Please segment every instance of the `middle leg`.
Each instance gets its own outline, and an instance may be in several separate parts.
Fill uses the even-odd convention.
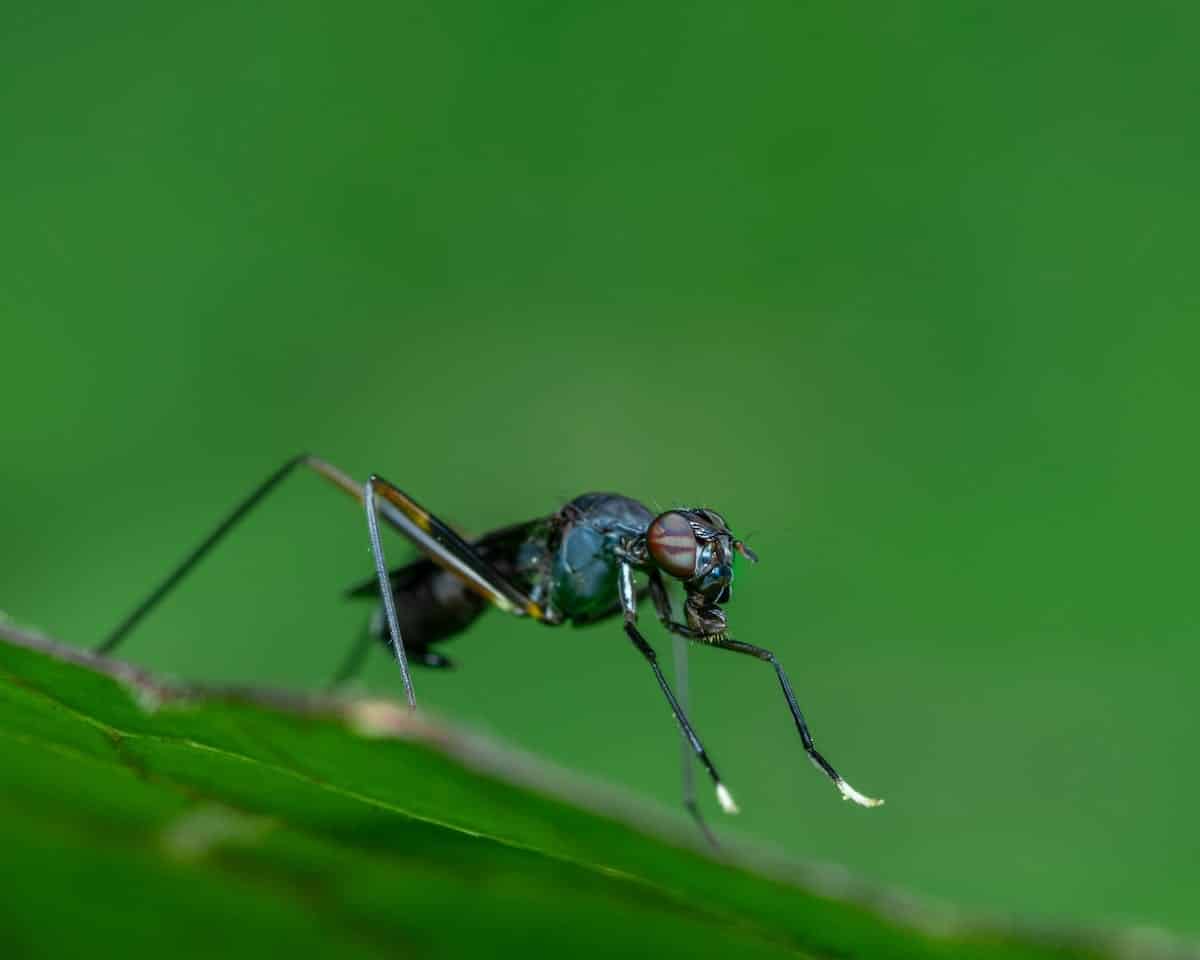
[[[621,562],[618,581],[620,598],[625,620],[624,628],[634,645],[648,662],[680,728],[682,735],[708,774],[714,786],[718,801],[726,813],[737,813],[738,809],[730,793],[721,780],[706,751],[662,672],[655,650],[642,635],[636,625],[636,596],[633,586],[632,569],[628,563]]]
[[[669,594],[659,571],[653,570],[649,573],[650,581],[649,589],[659,621],[673,634],[673,654],[675,663],[676,685],[681,705],[685,712],[690,709],[689,698],[688,644],[693,630],[673,620]],[[701,812],[696,799],[693,771],[693,758],[686,738],[681,738],[681,779],[683,803],[710,844],[715,848],[718,844]]]
[[[697,803],[693,767],[694,760],[688,740],[681,734],[681,793],[684,807],[689,812],[710,845],[715,848],[719,846]],[[690,710],[689,700],[688,639],[676,634],[673,638],[673,654],[675,665],[675,681],[681,708],[686,712]]]

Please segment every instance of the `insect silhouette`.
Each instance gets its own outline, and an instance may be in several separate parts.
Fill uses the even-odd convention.
[[[109,654],[232,528],[298,467],[308,467],[364,505],[376,577],[350,590],[350,595],[382,598],[382,614],[349,654],[335,682],[349,678],[360,664],[374,635],[389,646],[399,666],[409,706],[416,707],[409,662],[440,669],[452,665],[433,645],[467,629],[489,606],[548,625],[580,625],[620,616],[629,640],[648,663],[685,740],[684,803],[711,842],[712,838],[695,802],[686,751],[693,753],[712,781],[720,807],[729,814],[738,809],[660,667],[657,654],[638,628],[638,603],[648,594],[663,626],[677,638],[761,659],[773,667],[807,756],[834,784],[844,798],[869,808],[883,803],[853,789],[817,750],[787,676],[772,651],[729,637],[723,604],[731,600],[734,554],[756,563],[756,554],[731,532],[723,516],[708,508],[679,508],[656,514],[634,499],[617,494],[591,493],[575,498],[552,515],[498,529],[469,542],[379,474],[360,484],[332,464],[307,454],[288,460],[237,506],[96,649]],[[380,519],[410,540],[425,556],[389,572],[379,532]],[[675,619],[666,577],[683,585],[683,620]],[[676,679],[686,685],[686,672]]]

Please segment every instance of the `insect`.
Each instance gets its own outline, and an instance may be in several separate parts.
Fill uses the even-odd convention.
[[[338,680],[351,676],[363,659],[372,634],[388,645],[397,661],[409,706],[416,707],[409,661],[438,669],[452,665],[433,645],[468,628],[489,606],[548,625],[581,625],[620,616],[626,636],[648,664],[679,726],[685,745],[709,775],[722,810],[732,814],[739,810],[661,669],[657,655],[638,627],[638,604],[647,594],[662,625],[677,638],[761,659],[773,667],[807,756],[835,785],[842,797],[869,808],[883,803],[853,789],[818,752],[786,674],[772,651],[729,637],[723,605],[731,599],[735,554],[757,563],[757,555],[731,532],[723,516],[708,508],[682,508],[655,513],[637,501],[617,494],[593,493],[577,497],[550,516],[504,527],[469,542],[390,482],[375,473],[362,485],[328,462],[307,454],[289,459],[248,496],[164,579],[96,649],[103,654],[113,651],[135,627],[237,523],[298,467],[308,467],[364,505],[376,577],[350,591],[352,596],[378,596],[383,602],[373,630],[356,645],[338,673]],[[413,542],[424,557],[389,572],[379,532],[380,519]],[[711,841],[691,790],[690,765],[685,761],[684,803]],[[676,620],[667,586],[668,578],[683,586],[683,620]]]

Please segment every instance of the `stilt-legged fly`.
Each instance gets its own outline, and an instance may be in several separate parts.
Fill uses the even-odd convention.
[[[638,603],[647,593],[663,626],[677,638],[755,657],[772,665],[807,755],[833,782],[843,797],[868,808],[883,803],[853,790],[816,749],[786,674],[772,651],[730,638],[722,605],[730,599],[735,553],[755,563],[756,554],[730,531],[723,516],[706,508],[680,508],[656,514],[637,501],[617,494],[590,493],[576,498],[552,515],[498,529],[469,542],[379,474],[360,485],[335,466],[306,454],[285,463],[237,506],[96,649],[110,653],[219,541],[297,467],[308,467],[364,505],[376,576],[350,594],[382,597],[382,611],[373,633],[389,646],[399,666],[409,706],[416,707],[408,662],[438,668],[451,663],[432,646],[464,630],[490,606],[549,625],[584,624],[621,615],[626,635],[648,663],[689,748],[708,773],[723,811],[736,814],[737,808],[660,667],[656,653],[637,627]],[[379,534],[379,518],[416,544],[425,557],[389,572]],[[343,680],[355,671],[365,655],[370,634],[354,648],[337,676]],[[685,591],[682,621],[674,618],[666,577],[679,582]],[[711,840],[690,790],[690,768],[685,764],[685,804]],[[686,672],[681,670],[676,682],[686,683]]]

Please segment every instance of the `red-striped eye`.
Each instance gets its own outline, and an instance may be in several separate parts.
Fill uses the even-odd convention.
[[[647,533],[647,544],[652,558],[664,571],[679,579],[689,579],[695,574],[698,546],[691,524],[683,514],[672,511],[660,515],[651,524]]]

